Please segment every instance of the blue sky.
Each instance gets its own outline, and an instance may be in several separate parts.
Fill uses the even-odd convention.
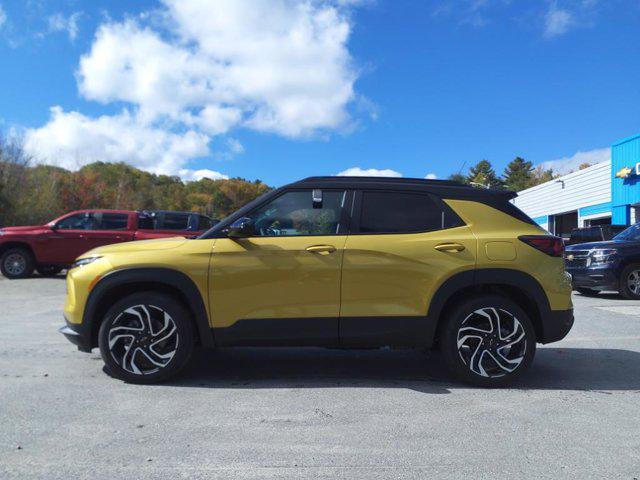
[[[206,176],[239,176],[278,185],[309,175],[336,174],[355,167],[419,178],[431,173],[441,179],[486,157],[500,171],[516,155],[565,170],[581,162],[606,160],[611,142],[640,132],[640,2],[636,0],[517,1],[513,0],[402,1],[368,0],[170,0],[162,1],[0,0],[0,127],[7,132],[19,132],[37,161],[75,168],[93,160],[124,161],[157,173],[179,174],[187,180]]]

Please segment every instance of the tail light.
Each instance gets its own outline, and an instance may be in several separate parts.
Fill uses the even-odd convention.
[[[527,235],[518,237],[521,241],[534,248],[544,253],[553,257],[562,257],[564,252],[564,243],[561,237],[547,235]]]

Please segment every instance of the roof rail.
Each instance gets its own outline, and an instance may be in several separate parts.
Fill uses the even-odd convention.
[[[352,181],[378,183],[418,183],[426,185],[455,186],[465,187],[469,186],[460,182],[451,180],[428,179],[404,177],[382,177],[360,176],[311,176],[294,183],[327,182],[350,182]]]

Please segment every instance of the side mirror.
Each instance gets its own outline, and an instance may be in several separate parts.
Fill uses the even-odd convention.
[[[50,229],[55,232],[56,231],[58,230],[58,225],[54,223],[50,225],[49,224]]]
[[[243,238],[253,236],[255,232],[254,223],[252,219],[248,217],[242,217],[231,224],[227,229],[227,236],[230,238]]]

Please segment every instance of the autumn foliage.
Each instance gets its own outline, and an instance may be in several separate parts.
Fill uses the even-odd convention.
[[[204,179],[192,182],[183,182],[179,177],[154,174],[137,169],[124,163],[110,163],[98,162],[90,164],[74,172],[56,167],[44,165],[31,166],[14,162],[5,166],[11,171],[3,176],[3,166],[0,160],[0,226],[35,224],[42,224],[68,211],[89,208],[106,208],[135,210],[160,209],[195,211],[220,219],[271,188],[258,180],[253,182],[238,178],[223,180]]]

